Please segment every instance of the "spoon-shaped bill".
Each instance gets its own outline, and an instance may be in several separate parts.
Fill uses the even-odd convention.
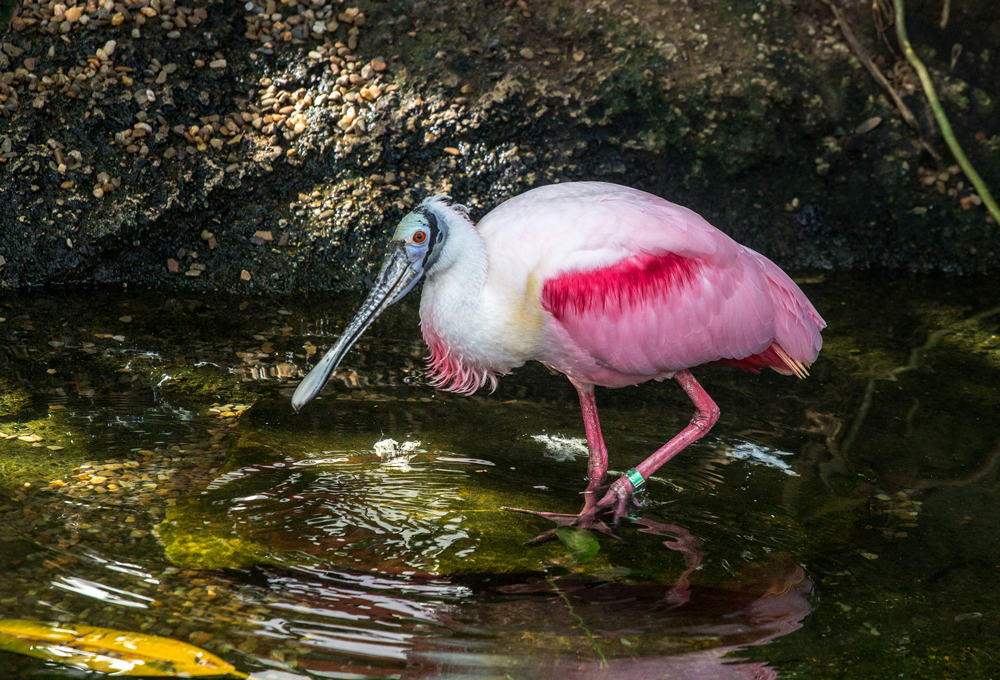
[[[344,356],[357,340],[375,319],[388,307],[400,299],[413,288],[423,273],[422,261],[411,262],[404,243],[393,241],[382,268],[371,291],[359,311],[338,340],[303,380],[293,394],[292,405],[296,412],[313,399],[322,391]]]

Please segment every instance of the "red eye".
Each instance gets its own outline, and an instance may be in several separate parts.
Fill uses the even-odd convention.
[[[412,239],[413,242],[419,244],[423,243],[426,239],[427,235],[425,231],[418,231],[413,234]]]

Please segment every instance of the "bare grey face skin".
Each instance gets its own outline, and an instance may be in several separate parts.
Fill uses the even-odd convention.
[[[298,386],[292,398],[292,405],[297,413],[322,391],[344,356],[362,334],[383,311],[406,295],[418,282],[437,256],[444,235],[439,227],[437,218],[429,207],[420,206],[401,220],[389,244],[388,251],[374,286],[359,311],[333,347],[329,350]]]

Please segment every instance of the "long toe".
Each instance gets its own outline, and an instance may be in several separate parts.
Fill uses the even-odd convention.
[[[600,513],[607,510],[613,510],[613,517],[614,525],[617,526],[621,519],[629,515],[628,508],[629,502],[633,495],[633,487],[631,482],[627,478],[623,477],[614,482],[609,488],[606,493],[596,505],[596,512]]]
[[[629,503],[632,496],[630,492],[617,497],[616,499],[614,511],[614,525],[617,526],[623,517],[629,516]]]
[[[542,517],[555,523],[557,527],[544,532],[524,543],[528,545],[537,545],[557,538],[556,529],[563,526],[598,531],[618,541],[624,540],[615,534],[613,528],[608,526],[604,521],[596,517],[596,513],[592,511],[573,514],[557,513],[502,506],[501,509],[511,511],[526,513]]]
[[[576,514],[558,513],[526,509],[507,506],[501,506],[500,510],[519,512],[543,517],[552,521],[561,526],[574,526],[584,513]]]

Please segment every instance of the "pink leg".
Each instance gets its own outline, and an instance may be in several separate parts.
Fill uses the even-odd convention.
[[[584,507],[578,515],[546,512],[507,507],[501,508],[543,516],[561,526],[572,526],[588,529],[596,529],[614,536],[607,524],[596,517],[600,512],[613,507],[615,525],[627,514],[628,501],[635,489],[628,475],[624,475],[613,483],[601,500],[595,503],[594,498],[607,470],[608,458],[598,418],[593,385],[572,381],[578,390],[587,435],[589,452],[588,469],[588,485],[586,490]],[[696,411],[688,426],[666,444],[637,466],[636,470],[644,481],[663,465],[691,443],[701,438],[717,421],[720,413],[718,407],[688,370],[681,370],[673,376],[696,405]],[[529,543],[541,542],[555,537],[555,530],[550,530],[533,539]]]
[[[720,412],[716,404],[688,370],[683,370],[676,373],[674,377],[694,403],[696,411],[688,426],[666,444],[636,467],[643,480],[647,479],[663,465],[689,445],[703,436],[718,420]],[[615,510],[614,518],[616,524],[626,513],[628,500],[634,490],[632,482],[627,476],[623,476],[612,484],[608,491],[597,505],[598,510],[614,506]]]
[[[589,453],[588,462],[588,486],[584,493],[585,499],[585,504],[581,514],[587,514],[595,510],[597,490],[603,482],[607,472],[608,464],[608,456],[599,421],[593,385],[570,380],[577,389],[584,421]]]
[[[588,484],[584,494],[584,506],[579,514],[566,514],[523,509],[504,506],[503,509],[538,515],[551,520],[560,526],[574,526],[582,528],[594,528],[613,536],[611,529],[601,520],[596,519],[597,507],[597,494],[606,476],[608,465],[608,456],[600,426],[593,385],[569,378],[578,391],[588,444]],[[556,535],[554,529],[542,533],[527,543],[538,543],[553,539]]]

